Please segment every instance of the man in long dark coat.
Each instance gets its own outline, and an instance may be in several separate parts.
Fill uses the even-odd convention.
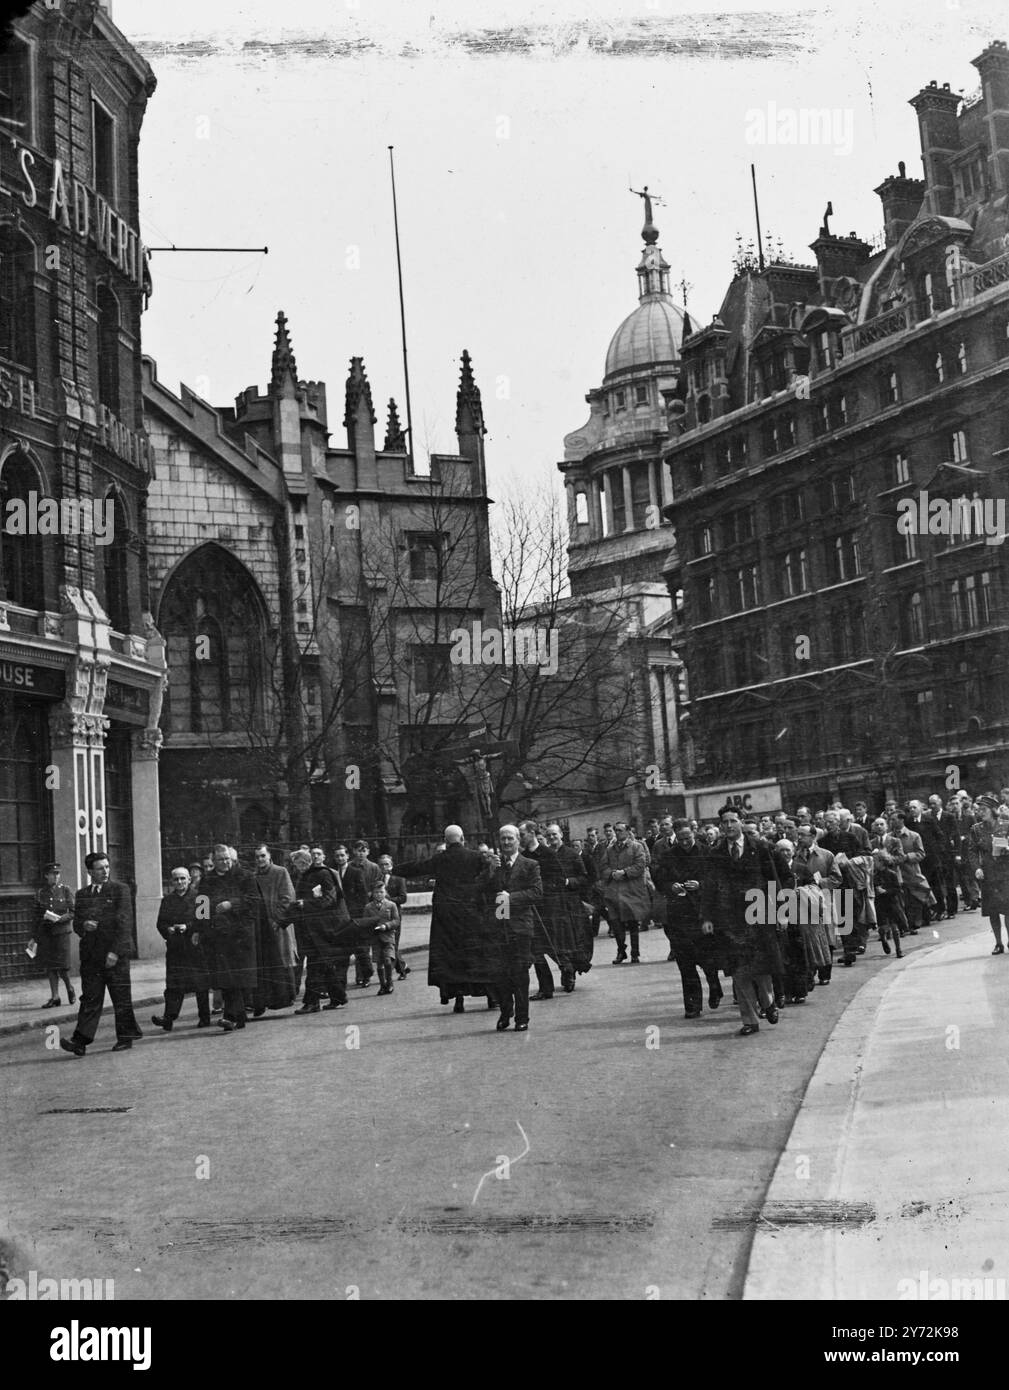
[[[589,879],[582,858],[573,847],[564,843],[559,825],[551,822],[545,829],[546,847],[555,857],[557,872],[548,890],[546,874],[541,863],[544,899],[540,910],[556,950],[561,973],[562,988],[567,992],[574,991],[576,974],[583,974],[591,970],[593,941],[584,904],[589,888]]]
[[[488,994],[487,974],[480,974],[478,940],[481,925],[476,883],[484,867],[484,858],[478,851],[465,849],[462,827],[451,825],[445,829],[445,849],[426,859],[395,864],[394,873],[405,879],[434,879],[429,950],[428,984],[439,989],[442,1005],[455,999],[455,1012],[464,1012],[463,996]]]
[[[702,932],[711,936],[717,928],[726,935],[729,961],[742,1022],[738,1036],[747,1036],[759,1030],[757,1007],[758,998],[769,1024],[777,1024],[778,1014],[774,1001],[772,976],[783,973],[783,964],[777,938],[777,876],[772,854],[763,843],[744,838],[740,817],[734,810],[726,810],[721,819],[724,838],[707,859],[708,874],[702,884],[701,899]]]
[[[529,967],[532,962],[534,933],[533,910],[542,900],[543,894],[539,862],[519,853],[519,831],[515,825],[504,825],[499,831],[500,852],[487,855],[487,867],[482,870],[479,881],[482,930],[479,937],[484,954],[484,968],[492,978],[501,1011],[496,1027],[500,1032],[508,1029],[514,1014],[516,1033],[528,1030]]]
[[[183,865],[171,870],[172,890],[165,895],[159,908],[156,929],[166,942],[166,976],[164,1014],[152,1016],[151,1022],[165,1031],[171,1031],[180,1012],[184,995],[189,992],[195,992],[198,1015],[198,1028],[211,1026],[210,1001],[210,977],[204,950],[192,940],[199,930],[196,918],[197,894],[192,888],[190,873]]]
[[[197,910],[199,944],[210,944],[212,984],[223,992],[223,1016],[217,1023],[228,1032],[246,1027],[246,1008],[251,1005],[257,981],[256,927],[259,899],[251,874],[232,859],[227,845],[217,844],[213,851],[214,870],[201,881]],[[206,922],[202,922],[201,899],[205,899]]]
[[[294,899],[294,888],[287,870],[283,866],[274,864],[269,846],[262,844],[256,848],[254,881],[260,900],[257,916],[257,955],[258,977],[253,999],[253,1016],[259,1018],[267,1009],[274,1010],[287,1008],[295,1001],[295,944],[290,915]]]
[[[661,843],[653,871],[656,888],[666,901],[666,932],[680,972],[685,1015],[688,1019],[702,1016],[703,990],[698,971],[700,966],[708,985],[708,1002],[711,1009],[717,1008],[723,996],[719,975],[720,968],[724,963],[724,943],[719,934],[705,935],[701,930],[700,906],[702,889],[706,876],[709,849],[697,840],[688,821],[679,818],[674,824],[674,838]]]

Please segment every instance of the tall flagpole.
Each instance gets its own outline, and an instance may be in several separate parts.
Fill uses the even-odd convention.
[[[762,272],[765,268],[765,261],[763,251],[756,178],[755,173],[755,165],[751,163],[751,175],[757,233],[757,247],[759,268]]]
[[[411,403],[409,379],[401,260],[393,151],[394,146],[389,145],[392,192],[398,280],[406,402],[408,450],[411,472],[415,467]]]

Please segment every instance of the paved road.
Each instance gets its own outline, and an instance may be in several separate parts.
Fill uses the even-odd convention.
[[[269,1016],[236,1036],[195,1031],[192,1000],[174,1033],[149,1037],[130,1053],[113,1054],[110,1019],[83,1062],[47,1048],[44,1031],[1,1040],[0,1228],[14,1240],[17,1265],[50,1277],[113,1277],[118,1298],[362,1297],[406,1299],[735,1298],[741,1295],[754,1220],[820,1051],[848,1001],[876,971],[903,969],[875,943],[852,970],[834,969],[834,983],[749,1040],[734,1037],[739,1020],[729,1000],[699,1021],[683,1021],[678,976],[660,932],[644,934],[642,966],[613,968],[611,941],[597,941],[597,966],[572,995],[534,1005],[529,1034],[496,1033],[495,1014],[477,1008],[455,1017],[423,983],[422,960],[390,999],[357,990],[348,1009],[306,1017]],[[945,941],[975,929],[980,919],[973,913],[939,927]],[[917,952],[935,943],[925,932],[909,944]]]

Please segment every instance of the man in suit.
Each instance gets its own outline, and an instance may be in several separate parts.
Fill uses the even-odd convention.
[[[863,800],[855,801],[854,808],[853,822],[867,832],[867,835],[871,837],[873,830],[873,817],[869,815],[867,805]]]
[[[114,1010],[116,1039],[113,1051],[131,1050],[133,1040],[143,1036],[137,1024],[132,1005],[129,961],[133,952],[131,895],[127,885],[111,879],[107,853],[96,851],[86,855],[85,865],[91,880],[90,885],[78,891],[75,898],[73,930],[80,938],[80,966],[82,994],[76,1028],[69,1041],[61,1038],[61,1049],[82,1058],[95,1037],[107,990]]]
[[[532,962],[534,926],[532,908],[543,899],[542,879],[539,862],[519,853],[519,831],[515,825],[504,825],[499,832],[499,852],[488,856],[488,865],[480,874],[480,884],[488,926],[494,934],[495,953],[499,962],[495,984],[500,1007],[500,1016],[496,1026],[499,1032],[508,1029],[514,1014],[516,1033],[528,1030],[529,967]]]
[[[934,906],[926,907],[923,925],[932,920],[942,920],[946,914],[946,888],[943,862],[942,830],[933,820],[924,814],[924,808],[921,800],[913,799],[907,802],[906,828],[921,839],[924,855],[920,866],[935,899]]]
[[[404,980],[410,971],[404,960],[400,950],[401,918],[408,896],[405,878],[392,873],[393,861],[389,854],[382,854],[378,860],[378,866],[382,875],[382,882],[385,888],[387,898],[397,906],[399,919],[395,927],[395,967],[399,980]]]
[[[477,883],[485,864],[485,856],[478,851],[465,848],[462,827],[450,824],[444,831],[445,848],[426,859],[396,864],[394,872],[404,879],[434,879],[428,963],[428,984],[439,989],[443,1006],[454,1000],[454,1013],[465,1012],[464,996],[487,995],[489,976],[480,972],[478,945],[481,923]]]
[[[748,1036],[759,1030],[757,1007],[758,998],[769,1024],[778,1024],[778,1012],[774,1003],[773,976],[783,974],[783,964],[777,938],[776,913],[766,911],[768,893],[775,902],[778,876],[771,851],[760,841],[744,837],[740,817],[734,809],[722,813],[723,840],[707,858],[708,873],[701,882],[701,932],[712,937],[718,927],[726,936],[732,976],[742,1023],[737,1036]]]
[[[947,917],[952,918],[957,914],[958,908],[956,861],[959,850],[959,830],[957,818],[944,808],[942,798],[937,794],[931,794],[928,799],[929,808],[924,818],[936,826],[936,854],[943,895],[938,899],[940,911],[944,908]]]
[[[947,809],[954,819],[956,850],[954,861],[955,880],[961,891],[965,911],[973,911],[980,905],[980,899],[977,883],[970,868],[968,858],[968,848],[970,833],[974,820],[970,799],[965,795],[957,795],[947,803]]]
[[[214,871],[201,881],[200,898],[205,898],[208,917],[196,935],[198,944],[209,945],[212,984],[221,990],[223,1001],[223,1015],[217,1024],[227,1033],[244,1029],[258,979],[258,960],[256,931],[260,899],[252,875],[233,859],[230,848],[222,843],[213,848]]]
[[[351,918],[355,921],[360,921],[368,907],[375,888],[382,880],[382,873],[378,866],[369,859],[369,844],[363,840],[357,840],[352,843],[349,863],[341,863],[340,849],[345,851],[345,846],[338,846],[337,862],[341,875],[341,884]],[[370,936],[366,928],[355,938],[354,951],[356,984],[364,988],[370,984],[374,973]]]
[[[626,937],[630,933],[631,964],[639,963],[639,932],[641,925],[651,914],[651,895],[646,882],[647,852],[643,842],[632,839],[627,824],[621,821],[614,825],[614,843],[606,849],[601,872],[606,905],[617,943],[617,955],[613,964],[622,964],[627,960]]]
[[[563,890],[564,873],[553,850],[540,843],[536,821],[523,821],[518,825],[520,854],[535,860],[539,864],[544,898],[533,918],[534,927],[533,946],[533,965],[539,988],[532,997],[533,1001],[553,999],[555,990],[555,982],[547,959],[548,955],[561,965],[559,951],[555,939],[552,909],[558,896]]]
[[[702,968],[709,990],[709,1008],[717,1008],[723,996],[719,978],[721,944],[715,937],[702,934],[698,908],[709,850],[697,841],[690,823],[682,818],[676,822],[675,838],[672,844],[665,843],[657,858],[654,874],[657,888],[666,901],[666,922],[665,931],[680,972],[685,1015],[688,1020],[702,1015],[703,994],[697,966]]]

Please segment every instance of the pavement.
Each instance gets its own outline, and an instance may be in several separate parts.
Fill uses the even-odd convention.
[[[959,1272],[1003,1271],[1005,1159],[996,1152],[1005,1121],[1005,1067],[993,1031],[1009,956],[991,959],[988,929],[975,912],[908,939],[905,960],[884,957],[876,940],[854,966],[745,1040],[730,998],[695,1021],[683,1019],[678,973],[660,931],[642,934],[642,965],[612,967],[612,941],[598,937],[594,965],[572,994],[533,1004],[529,1033],[496,1032],[495,1015],[473,1000],[456,1016],[425,986],[422,949],[409,979],[388,998],[353,990],[347,1009],[302,1018],[269,1014],[240,1034],[196,1030],[191,1000],[172,1035],[151,1031],[131,1052],[114,1054],[109,1019],[83,1061],[59,1052],[48,1034],[29,1029],[0,1042],[0,1261],[20,1276],[114,1278],[117,1299],[283,1298],[645,1300],[871,1296],[900,1278],[958,1272],[939,1259],[959,1220],[988,1237]]]
[[[65,985],[60,984],[61,1008],[44,1008],[49,988],[46,976],[0,983],[0,1037],[55,1024],[66,1025],[76,1021],[80,999],[79,970],[71,970],[71,981],[77,993],[77,1003],[67,1005]],[[163,954],[154,959],[132,960],[131,965],[131,991],[135,1010],[164,1004],[165,963]],[[415,954],[427,950],[430,927],[430,893],[413,895],[403,915],[400,942],[401,953]],[[102,1012],[111,1016],[112,1008],[109,1004]]]
[[[969,1297],[1009,1297],[1009,1061],[1005,1043],[1006,1006],[1009,1001],[1009,953],[992,957],[993,937],[984,918],[973,914],[955,920],[976,924],[967,935],[936,941],[911,956],[900,971],[878,973],[861,989],[841,1016],[819,1059],[769,1187],[753,1243],[744,1290],[745,1299],[903,1300]]]

